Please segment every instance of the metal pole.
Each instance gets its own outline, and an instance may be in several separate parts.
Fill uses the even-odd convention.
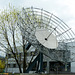
[[[43,53],[40,53],[40,72],[43,72]]]

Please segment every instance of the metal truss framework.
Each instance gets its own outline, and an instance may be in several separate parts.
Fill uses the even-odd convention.
[[[64,55],[65,54],[66,54],[65,57],[68,58],[70,57],[65,53],[63,54],[64,53],[60,51],[62,50],[64,51],[68,49],[66,48],[68,43],[70,42],[74,42],[75,40],[75,35],[69,26],[66,24],[60,19],[56,16],[49,12],[42,9],[36,8],[30,7],[32,8],[23,8],[21,13],[19,14],[18,12],[18,21],[17,25],[19,26],[21,31],[22,31],[23,36],[25,36],[26,40],[38,50],[47,56],[54,60],[59,60],[57,61],[61,60],[59,61],[65,61],[63,57]],[[40,28],[47,29],[50,31],[52,31],[52,34],[55,35],[58,41],[58,48],[54,50],[49,49],[43,46],[42,47],[42,43],[41,45],[36,38],[35,33],[35,32],[37,28],[42,29]],[[69,61],[68,59],[67,61]]]

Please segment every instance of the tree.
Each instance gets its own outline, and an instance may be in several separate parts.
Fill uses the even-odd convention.
[[[13,56],[14,57],[17,64],[19,68],[20,73],[22,73],[21,67],[21,63],[19,61],[19,56],[21,55],[18,55],[17,43],[18,44],[21,46],[22,46],[23,56],[24,54],[23,65],[23,72],[25,72],[27,66],[26,65],[26,55],[27,51],[25,50],[25,46],[27,42],[25,39],[25,37],[21,35],[21,33],[17,25],[17,20],[18,16],[17,18],[17,13],[20,13],[20,11],[16,9],[15,8],[10,6],[10,9],[2,11],[0,15],[0,46],[6,50],[6,52],[11,52]]]
[[[8,52],[12,53],[13,56],[18,66],[20,74],[21,73],[22,73],[21,65],[22,63],[23,65],[23,73],[25,73],[27,66],[28,63],[26,62],[27,50],[26,51],[25,47],[28,42],[25,38],[24,34],[23,36],[18,26],[18,22],[17,24],[18,20],[18,14],[23,15],[21,12],[22,12],[22,11],[16,8],[9,6],[9,9],[7,9],[1,12],[0,15],[0,46],[4,49],[6,53],[10,53]],[[20,56],[21,57],[20,53],[19,55],[19,50],[22,50],[23,52],[23,60],[21,64],[21,60],[20,62],[21,59]],[[29,22],[29,18],[24,18],[22,15],[23,20],[19,20],[23,22],[24,19],[26,23],[29,24],[28,20]],[[30,15],[30,13],[28,13],[28,17],[29,16],[31,20],[33,20],[33,16]],[[38,21],[39,22],[39,26],[40,26],[40,21],[38,17],[36,17],[36,21]],[[19,48],[18,50],[18,46],[22,47],[23,48]],[[33,58],[32,56],[30,63],[31,62]],[[26,11],[32,11],[30,9]],[[27,25],[24,25],[24,29],[25,27]],[[20,60],[18,59],[20,58]]]
[[[5,67],[5,62],[1,60],[0,61],[0,73],[3,72],[3,71]]]

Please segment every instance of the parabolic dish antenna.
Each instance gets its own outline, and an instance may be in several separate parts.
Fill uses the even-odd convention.
[[[75,35],[69,26],[64,23],[63,21],[56,16],[49,12],[42,9],[36,8],[30,7],[32,8],[23,8],[21,13],[18,13],[18,21],[17,25],[18,25],[21,31],[23,36],[25,36],[25,40],[26,40],[40,52],[41,52],[47,56],[54,60],[64,61],[66,59],[63,59],[63,56],[67,57],[67,61],[69,57],[70,56],[66,54],[69,52],[64,53],[64,49],[66,51],[73,49],[69,47],[73,47],[72,44],[68,44],[74,42],[75,40]]]
[[[50,49],[54,49],[58,47],[58,43],[56,38],[52,33],[52,32],[46,29],[36,29],[35,35],[38,41],[44,46]]]

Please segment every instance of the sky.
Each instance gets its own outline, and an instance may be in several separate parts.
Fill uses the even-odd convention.
[[[74,22],[75,18],[75,0],[0,0],[0,9],[2,10],[8,8],[9,4],[9,3],[13,6],[17,7],[18,8],[25,7],[25,8],[33,6],[34,7],[36,7],[42,9],[42,8],[47,11],[52,13],[57,16],[61,19],[71,28],[72,28],[73,32],[75,29],[74,24],[75,26],[75,20]]]
[[[34,7],[35,7],[46,10],[47,11],[52,13],[57,16],[61,19],[71,28],[72,28],[72,29],[75,33],[75,0],[0,0],[0,11],[1,11],[9,7],[9,3],[13,6],[17,7],[15,8],[20,8],[25,7],[25,8],[33,6]]]

